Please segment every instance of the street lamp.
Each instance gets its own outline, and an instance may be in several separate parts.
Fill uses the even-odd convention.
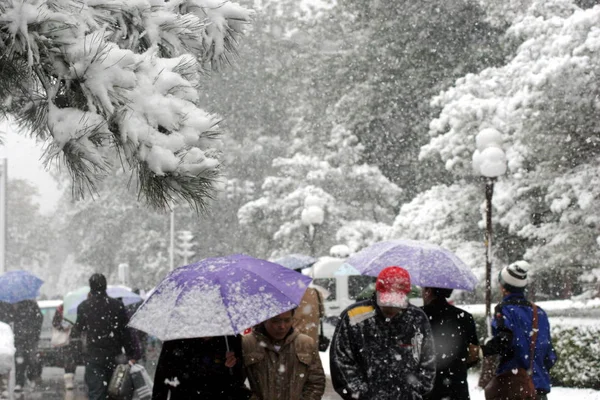
[[[491,277],[492,263],[491,259],[492,253],[492,200],[494,188],[494,183],[498,177],[504,175],[507,169],[506,156],[502,148],[502,136],[500,132],[492,128],[485,128],[476,137],[477,150],[473,153],[472,164],[474,171],[485,179],[486,215],[486,232],[485,236],[486,256],[486,287],[485,300],[488,337],[491,337]]]
[[[301,215],[301,223],[307,227],[307,242],[309,246],[311,256],[314,256],[316,252],[314,246],[314,241],[317,227],[323,224],[325,213],[323,208],[324,204],[323,200],[317,196],[310,195],[305,198],[304,205]]]

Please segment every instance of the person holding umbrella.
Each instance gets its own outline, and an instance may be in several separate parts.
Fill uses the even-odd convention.
[[[36,362],[36,353],[43,321],[43,316],[36,300],[43,282],[40,278],[27,271],[16,270],[7,272],[0,277],[0,302],[9,303],[4,306],[1,318],[12,327],[14,335],[14,343],[16,350],[15,358],[16,364],[15,368],[16,382],[14,391],[18,393],[22,391],[27,378],[34,380],[40,379],[41,369]]]
[[[436,376],[433,390],[424,397],[428,400],[470,400],[467,378],[467,370],[478,361],[478,341],[475,322],[471,314],[448,303],[447,299],[452,295],[453,289],[443,288],[424,287],[421,292],[424,303],[423,310],[428,317],[430,322],[434,339],[436,358]]]
[[[170,340],[164,342],[158,362],[154,380],[152,400],[184,400],[195,399],[246,400],[250,398],[251,392],[245,387],[242,363],[242,348],[240,335],[223,336]]]
[[[239,334],[251,327],[298,306],[312,279],[275,263],[241,254],[209,258],[173,270],[164,278],[131,319],[129,326],[143,331],[163,341],[166,346],[161,353],[157,374],[155,400],[164,399],[166,392],[179,399],[219,399],[223,398],[244,399],[247,393],[240,387],[242,362]],[[263,400],[273,399],[263,396]],[[288,322],[291,329],[291,316]],[[314,341],[306,337],[314,345]]]
[[[252,399],[263,400],[283,399],[290,400],[320,400],[324,394],[326,379],[316,344],[313,339],[292,327],[294,314],[294,310],[290,310],[271,318],[257,326],[250,335],[245,335],[242,339],[245,369],[253,395]]]
[[[15,392],[21,392],[25,385],[26,377],[33,381],[39,379],[41,374],[40,367],[36,362],[36,353],[41,332],[43,320],[43,316],[36,300],[24,300],[13,304],[12,320],[16,352],[15,357]]]
[[[405,269],[395,266],[382,269],[377,278],[375,297],[356,303],[344,311],[333,336],[330,353],[331,376],[333,385],[337,393],[345,400],[365,399],[372,400],[420,400],[432,389],[435,376],[435,357],[432,331],[427,317],[421,309],[410,304],[407,297],[411,289],[411,281],[409,273]]]

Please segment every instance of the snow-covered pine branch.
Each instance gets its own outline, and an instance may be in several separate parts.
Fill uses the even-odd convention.
[[[152,206],[165,207],[171,199],[183,198],[196,208],[204,207],[206,198],[211,196],[214,181],[220,173],[215,128],[220,118],[199,109],[197,91],[203,72],[208,69],[216,70],[229,62],[244,24],[250,21],[253,12],[235,3],[221,0],[181,0],[165,2],[161,0],[0,0],[0,112],[14,114],[20,123],[38,137],[49,142],[48,159],[60,156],[73,175],[75,192],[83,196],[119,157],[138,175],[141,194]]]

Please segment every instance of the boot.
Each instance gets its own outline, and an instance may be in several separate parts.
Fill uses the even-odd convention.
[[[72,373],[67,373],[64,375],[65,389],[68,390],[73,390],[74,388],[74,374]]]

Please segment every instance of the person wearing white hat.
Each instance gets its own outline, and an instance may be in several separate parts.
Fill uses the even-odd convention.
[[[525,294],[529,278],[528,273],[531,266],[525,261],[518,261],[503,268],[498,275],[499,285],[503,295],[503,300],[495,308],[495,312],[492,324],[493,338],[480,348],[484,356],[499,354],[500,358],[499,366],[496,372],[496,378],[505,377],[511,380],[517,375],[514,371],[525,370],[532,379],[536,400],[545,400],[551,389],[549,371],[557,360],[557,356],[552,345],[548,318],[544,310],[527,300]],[[495,378],[486,389],[486,400],[500,398],[494,394],[506,388],[507,384],[501,384],[496,387],[491,383],[504,381]]]

